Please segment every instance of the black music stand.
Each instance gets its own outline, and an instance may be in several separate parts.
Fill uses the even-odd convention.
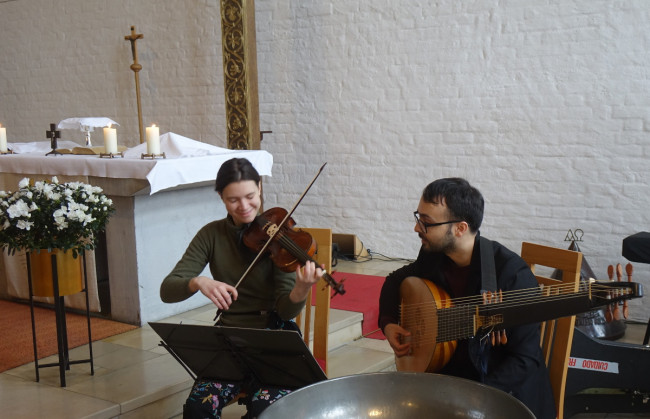
[[[205,379],[224,382],[238,382],[243,384],[245,391],[249,392],[263,386],[277,387],[293,390],[328,379],[297,331],[254,329],[218,326],[191,325],[150,322],[149,324],[162,340],[161,346],[165,347],[176,360],[189,372],[193,379]]]

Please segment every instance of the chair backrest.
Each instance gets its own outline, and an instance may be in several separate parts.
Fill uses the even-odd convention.
[[[524,242],[522,246],[521,256],[529,266],[536,277],[539,284],[543,284],[545,292],[554,292],[547,286],[562,285],[562,289],[568,292],[567,287],[573,292],[579,291],[580,279],[580,273],[582,262],[582,253],[573,251]],[[575,322],[575,316],[571,316],[542,322],[541,339],[541,345],[549,372],[558,418],[562,419],[563,415],[565,388]],[[561,279],[555,279],[536,273],[535,266],[542,266],[556,269],[562,272]]]
[[[328,344],[328,333],[331,289],[325,280],[320,280],[310,292],[307,298],[307,302],[304,311],[295,319],[303,333],[303,338],[306,344],[310,347],[310,338],[313,334],[311,348],[314,356],[327,376]],[[302,228],[301,230],[307,232],[313,237],[317,244],[317,252],[312,257],[319,265],[324,264],[326,272],[332,274],[332,234],[331,229],[317,228]],[[312,308],[312,291],[315,291],[315,306]]]

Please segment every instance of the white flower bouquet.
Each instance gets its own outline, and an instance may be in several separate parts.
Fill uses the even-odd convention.
[[[60,249],[64,251],[72,250],[74,258],[81,251],[94,249],[98,240],[97,233],[103,231],[109,218],[115,210],[112,200],[106,197],[101,188],[79,182],[59,183],[57,178],[53,177],[51,181],[38,181],[31,185],[28,177],[19,182],[19,190],[15,192],[0,191],[0,249],[6,249],[12,255],[16,250],[35,251],[42,249]]]

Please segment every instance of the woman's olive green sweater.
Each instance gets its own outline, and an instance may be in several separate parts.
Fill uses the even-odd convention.
[[[240,240],[246,226],[236,227],[230,217],[210,223],[201,228],[192,240],[181,259],[161,284],[160,294],[163,301],[169,303],[182,301],[194,295],[188,289],[189,280],[200,275],[208,263],[212,278],[235,286],[254,258],[256,254],[247,248]],[[264,328],[268,326],[271,311],[275,311],[282,320],[291,320],[304,308],[305,301],[298,303],[291,302],[289,295],[295,283],[295,273],[285,273],[275,266],[268,255],[263,255],[237,288],[239,297],[221,317],[221,324],[225,326]]]

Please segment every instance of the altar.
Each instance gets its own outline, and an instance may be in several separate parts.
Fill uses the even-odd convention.
[[[225,217],[226,210],[214,188],[216,173],[223,162],[235,157],[248,158],[261,175],[271,175],[272,157],[268,152],[256,150],[229,150],[194,141],[172,133],[161,135],[161,149],[166,152],[166,159],[141,159],[141,145],[128,150],[122,158],[101,158],[96,155],[75,155],[69,154],[44,156],[46,152],[28,152],[0,156],[0,190],[15,191],[20,180],[26,177],[38,180],[57,176],[60,182],[81,181],[103,188],[105,194],[113,200],[116,210],[106,226],[105,266],[97,266],[92,258],[88,270],[94,273],[103,269],[108,276],[110,299],[110,319],[140,325],[204,305],[209,301],[200,294],[180,303],[168,304],[162,302],[159,295],[159,285],[181,257],[194,234],[208,222]],[[24,278],[17,278],[21,269],[10,269],[12,257],[6,256],[4,260],[5,270],[0,272],[0,283],[11,289],[0,290],[0,295],[27,299],[26,272]],[[23,280],[25,287],[20,290]]]

